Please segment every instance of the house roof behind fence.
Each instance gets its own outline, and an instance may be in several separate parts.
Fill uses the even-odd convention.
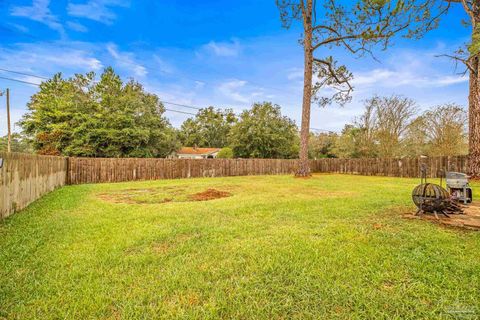
[[[207,148],[187,147],[182,147],[181,149],[177,151],[177,154],[181,154],[198,155],[207,155],[215,153],[221,150],[220,148]]]

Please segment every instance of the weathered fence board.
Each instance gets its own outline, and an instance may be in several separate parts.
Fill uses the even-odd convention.
[[[23,208],[43,195],[58,187],[68,184],[103,183],[110,182],[122,182],[140,180],[150,180],[210,177],[293,174],[297,165],[297,160],[255,159],[210,159],[198,160],[176,159],[80,158],[69,158],[42,156],[12,153],[0,153],[0,158],[4,158],[4,164],[0,171],[0,218],[3,218]],[[415,158],[391,159],[320,159],[311,161],[311,170],[316,173],[329,173],[352,174],[375,176],[408,177],[419,177],[421,163],[425,163],[429,169],[428,176],[434,178],[439,177],[442,169],[464,172],[468,172],[468,156],[458,156],[456,157],[435,157],[423,159]]]
[[[29,204],[42,196],[58,187],[65,185],[66,181],[67,166],[67,162],[66,158],[13,153],[4,153],[0,152],[0,158],[4,159],[3,166],[0,170],[0,218],[7,217],[15,212],[24,208]]]
[[[155,159],[111,158],[107,159],[99,158],[69,158],[69,166],[68,179],[71,184],[118,182],[141,180],[173,179],[203,177],[222,177],[231,176],[264,175],[292,174],[295,170],[297,161],[293,160],[259,159],[208,159],[200,160],[178,159]]]
[[[123,158],[106,159],[98,158],[69,158],[69,166],[68,181],[72,184],[119,182],[142,180],[177,179],[183,178],[264,175],[293,174],[297,165],[297,160],[255,159],[211,159],[199,160],[177,159],[145,159]],[[419,177],[421,163],[426,163],[429,170],[428,177],[439,177],[442,169],[467,172],[467,156],[458,156],[456,157],[435,157],[423,159],[415,158],[391,159],[320,159],[311,161],[311,170],[316,173],[330,173],[353,174],[372,176],[410,177]]]
[[[331,173],[354,174],[372,176],[411,177],[419,177],[421,164],[425,163],[428,169],[427,176],[433,178],[439,178],[443,170],[452,171],[468,172],[468,156],[453,156],[451,157],[432,157],[423,159],[417,158],[387,159],[328,159],[312,160],[312,172],[325,173]]]

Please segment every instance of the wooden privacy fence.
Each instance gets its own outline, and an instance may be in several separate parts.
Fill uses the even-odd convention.
[[[366,159],[322,159],[312,161],[311,168],[313,172],[322,173],[330,173],[353,174],[372,176],[409,177],[419,177],[422,162],[428,167],[427,176],[431,178],[438,178],[442,174],[442,170],[464,172],[468,172],[468,156],[453,156],[449,157],[445,156],[443,157],[415,158],[389,159],[368,158]]]
[[[0,218],[3,218],[23,208],[43,195],[58,187],[68,184],[103,183],[110,182],[124,182],[128,181],[207,177],[293,174],[297,166],[297,160],[247,159],[210,159],[200,160],[178,159],[76,158],[68,158],[10,153],[0,153],[0,158],[4,159],[4,164],[0,171]],[[468,164],[468,156],[458,157],[436,157],[423,159],[417,158],[391,159],[323,159],[311,161],[311,170],[316,173],[333,173],[401,177],[419,177],[421,163],[425,163],[429,170],[428,177],[438,177],[443,169],[456,171],[467,172]]]
[[[68,184],[119,182],[141,180],[175,179],[182,178],[260,175],[293,174],[297,165],[297,160],[247,159],[210,159],[200,160],[178,159],[139,159],[111,158],[107,159],[97,158],[69,158]],[[435,157],[423,159],[417,158],[389,159],[327,159],[311,160],[311,170],[316,173],[330,173],[353,174],[376,176],[407,177],[418,177],[421,163],[426,163],[429,170],[428,177],[439,177],[441,169],[453,170],[467,172],[467,156],[457,157]]]
[[[66,181],[67,166],[67,162],[66,158],[12,153],[4,153],[0,152],[0,158],[3,159],[3,166],[0,170],[0,218],[6,217],[24,208],[29,204],[49,192],[56,188],[64,185]]]
[[[69,158],[69,184],[116,182],[142,180],[174,179],[183,178],[210,177],[242,176],[251,175],[268,175],[291,174],[295,171],[297,160],[264,159],[206,159],[202,160],[186,159],[144,159],[110,158],[106,159],[96,158]]]

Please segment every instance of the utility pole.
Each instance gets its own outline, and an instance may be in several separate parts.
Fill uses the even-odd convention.
[[[11,128],[10,109],[10,91],[8,87],[6,90],[6,98],[7,116],[8,133],[7,148],[7,152],[11,153]]]

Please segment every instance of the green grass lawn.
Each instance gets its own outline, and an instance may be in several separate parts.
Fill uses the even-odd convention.
[[[288,176],[239,177],[71,186],[57,190],[12,217],[0,222],[0,319],[169,319],[173,318],[194,319],[452,319],[463,315],[472,320],[480,317],[480,233],[440,227],[429,222],[402,218],[403,213],[412,211],[410,192],[419,180],[339,175],[318,175],[311,179],[298,179]],[[230,197],[201,202],[192,201],[192,195],[212,188],[230,193]]]

